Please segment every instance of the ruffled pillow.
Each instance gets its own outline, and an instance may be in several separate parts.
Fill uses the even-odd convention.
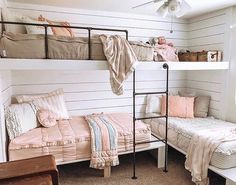
[[[37,111],[37,118],[40,124],[45,127],[51,127],[57,124],[56,118],[58,117],[57,114],[56,114],[53,112],[46,109],[41,109]]]

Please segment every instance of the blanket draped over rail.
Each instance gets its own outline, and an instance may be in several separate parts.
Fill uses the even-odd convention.
[[[119,164],[118,155],[117,144],[118,146],[118,135],[117,131],[113,125],[112,126],[112,122],[109,118],[109,117],[103,114],[94,114],[92,115],[85,116],[85,118],[89,125],[91,133],[91,156],[90,167],[99,169],[103,169],[107,166],[115,166]]]
[[[121,37],[117,35],[105,36],[107,35],[100,35],[100,38],[102,42],[103,46],[104,54],[106,57],[108,62],[110,74],[110,80],[111,86],[113,93],[117,94],[118,95],[122,95],[123,93],[123,82],[128,78],[129,74],[133,72],[136,66],[138,61],[136,56],[129,43],[126,39]]]
[[[187,153],[186,157],[185,168],[191,172],[193,182],[194,182],[198,185],[208,185],[209,183],[208,176],[207,178],[208,169],[210,162],[212,156],[214,152],[219,145],[224,142],[236,140],[236,128],[219,128],[217,129],[211,129],[202,131],[199,133],[195,133],[191,140]]]

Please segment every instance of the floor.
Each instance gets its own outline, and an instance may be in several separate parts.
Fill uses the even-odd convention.
[[[137,172],[138,180],[131,180],[132,172],[132,155],[125,155],[120,157],[120,165],[112,168],[112,173],[110,178],[102,178],[103,173],[101,170],[97,170],[89,168],[89,162],[85,162],[60,166],[59,165],[60,181],[60,185],[125,185],[183,185],[195,185],[191,181],[191,176],[189,172],[184,169],[184,163],[185,157],[181,154],[173,149],[169,149],[169,156],[168,173],[164,173],[162,170],[157,168],[155,159],[147,152],[137,153]],[[212,172],[209,172],[210,181],[210,185],[225,185],[225,180]]]

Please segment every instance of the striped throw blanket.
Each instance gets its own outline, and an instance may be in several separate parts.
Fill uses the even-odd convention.
[[[103,114],[94,114],[92,115],[85,116],[85,118],[89,125],[91,133],[91,156],[90,167],[98,169],[104,169],[106,165],[107,166],[115,166],[119,164],[118,153],[117,149],[118,143],[118,134],[116,128],[112,125],[112,121],[109,118],[109,117]]]

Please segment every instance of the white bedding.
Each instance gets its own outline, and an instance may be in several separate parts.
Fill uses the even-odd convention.
[[[168,132],[168,139],[170,143],[179,148],[185,152],[187,152],[188,147],[193,134],[206,129],[215,128],[236,128],[236,124],[231,123],[215,119],[211,117],[205,118],[197,118],[191,119],[177,118],[169,117]],[[210,164],[216,167],[221,168],[227,168],[236,167],[236,160],[232,160],[236,158],[236,141],[229,142],[225,142],[219,145],[215,151],[212,157]],[[152,132],[156,135],[161,137],[165,137],[165,119],[154,119],[147,121],[151,126]],[[157,116],[156,114],[152,114],[152,116]]]

